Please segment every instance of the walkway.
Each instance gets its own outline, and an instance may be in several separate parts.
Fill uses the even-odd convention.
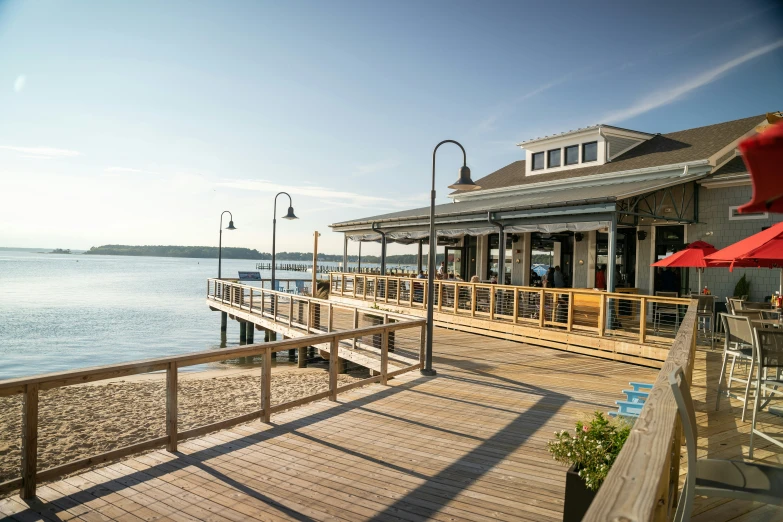
[[[545,446],[555,430],[572,428],[574,422],[595,410],[608,411],[629,380],[652,381],[657,371],[627,364],[438,328],[436,335],[436,378],[423,378],[416,371],[391,381],[389,387],[373,385],[340,395],[338,404],[322,401],[272,416],[272,426],[255,422],[179,444],[180,453],[152,452],[39,487],[39,501],[26,505],[16,496],[0,500],[0,512],[18,520],[346,520],[516,520],[557,521],[561,519],[565,469],[550,458]],[[717,423],[700,419],[718,442],[705,443],[705,453],[739,451],[739,433],[728,406]],[[730,520],[745,513],[770,516],[778,514],[762,506],[708,501],[697,505],[698,520]]]

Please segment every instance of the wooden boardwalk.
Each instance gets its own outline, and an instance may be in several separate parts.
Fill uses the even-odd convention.
[[[555,430],[572,428],[574,422],[595,410],[608,411],[630,380],[653,382],[657,370],[440,328],[436,332],[436,378],[423,378],[415,371],[390,381],[390,386],[373,385],[340,395],[337,403],[322,401],[272,416],[271,426],[255,422],[181,443],[177,454],[155,451],[39,487],[39,500],[24,504],[17,495],[0,500],[0,515],[13,520],[202,520],[227,521],[254,520],[512,520],[555,521],[561,519],[565,469],[550,458],[545,446]],[[738,408],[706,413],[704,399],[713,404],[717,354],[697,353],[694,393],[703,437],[702,456],[738,457],[746,452],[748,425],[739,423]],[[783,520],[783,512],[760,505],[699,499],[693,520]],[[780,454],[761,449],[758,456],[780,463]]]

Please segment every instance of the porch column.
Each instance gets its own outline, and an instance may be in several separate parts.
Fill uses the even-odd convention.
[[[505,284],[505,270],[506,248],[506,234],[503,226],[501,225],[499,228],[499,249],[498,272],[497,279],[499,284]]]
[[[356,271],[357,273],[361,273],[361,255],[362,241],[359,241],[358,258],[357,270]]]
[[[616,255],[617,225],[617,214],[613,212],[608,233],[608,257],[606,279],[608,292],[615,292]]]
[[[597,236],[597,231],[593,230],[588,232],[587,235],[587,288],[595,288],[596,262]]]
[[[344,236],[344,242],[343,263],[343,272],[347,272],[348,270],[348,237],[346,233]]]
[[[387,246],[386,235],[382,233],[381,246],[381,256],[380,271],[381,275],[386,275],[386,256]]]
[[[519,249],[522,251],[517,255],[521,256],[521,284],[524,286],[530,286],[531,282],[531,268],[532,246],[532,235],[529,231],[520,235],[521,239]]]
[[[417,266],[417,274],[421,272],[422,271],[423,251],[423,241],[421,238],[418,242]]]

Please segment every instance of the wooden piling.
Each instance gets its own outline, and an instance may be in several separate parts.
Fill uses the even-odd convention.
[[[247,339],[247,323],[244,321],[240,320],[239,323],[240,327],[240,331],[239,338],[240,344],[242,344],[246,343]]]
[[[245,323],[246,325],[246,341],[249,345],[254,343],[254,333],[255,329],[253,323]]]
[[[228,316],[227,312],[221,312],[221,331],[225,332],[227,329],[227,324]]]
[[[298,368],[306,368],[307,366],[307,348],[305,347],[298,348],[297,363]]]

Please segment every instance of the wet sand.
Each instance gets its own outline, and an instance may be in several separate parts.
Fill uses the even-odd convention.
[[[44,391],[39,394],[39,470],[157,437],[165,435],[165,372],[134,376]],[[179,430],[185,430],[243,414],[260,408],[260,367],[180,373],[178,393]],[[288,366],[272,368],[272,406],[328,390],[328,373],[323,366],[303,369]],[[0,483],[19,476],[21,448],[21,396],[0,398]],[[338,384],[347,384],[368,376],[365,370],[338,375]]]

